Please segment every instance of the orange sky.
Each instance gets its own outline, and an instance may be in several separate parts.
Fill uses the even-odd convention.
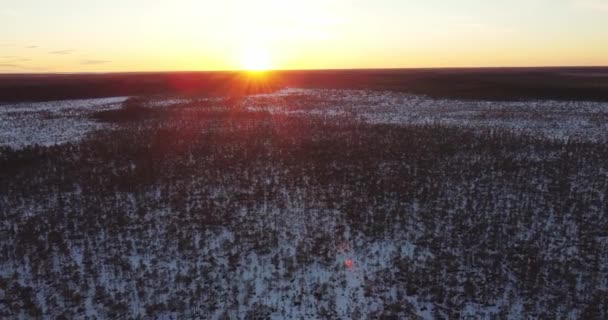
[[[0,72],[79,72],[185,70],[228,70],[252,68],[296,69],[510,66],[608,65],[608,0],[512,0],[508,1],[454,0],[400,1],[396,0],[357,1],[331,0],[285,1],[271,0],[249,1],[232,0],[218,1],[184,0],[167,1],[153,0],[108,0],[104,1],[56,0],[4,0],[0,10]]]

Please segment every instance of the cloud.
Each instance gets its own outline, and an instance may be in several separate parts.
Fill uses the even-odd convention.
[[[39,48],[39,46],[35,45],[31,45],[29,46],[24,47],[30,49]]]
[[[8,63],[0,63],[0,67],[5,68],[20,68],[20,66],[16,64]]]
[[[81,64],[86,65],[91,65],[102,64],[109,63],[112,61],[102,60],[83,60],[81,63]]]
[[[50,54],[65,55],[73,53],[76,50],[59,50],[57,51],[53,51],[49,52]]]
[[[587,9],[597,11],[608,12],[608,0],[573,0],[573,3],[575,7]]]

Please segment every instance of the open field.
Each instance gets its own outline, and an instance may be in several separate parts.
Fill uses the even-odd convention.
[[[556,82],[544,81],[542,87],[562,88],[554,91],[510,89],[503,82],[540,89],[532,73],[522,78],[510,78],[509,72],[470,81],[480,88],[486,85],[505,89],[468,96],[463,82],[450,89],[439,80],[406,93],[400,86],[409,75],[376,86],[350,75],[348,85],[328,80],[311,89],[309,83],[318,73],[285,76],[297,86],[278,90],[267,82],[252,94],[218,91],[204,95],[153,95],[134,99],[126,88],[111,98],[46,102],[6,103],[0,111],[0,317],[89,318],[314,319],[494,318],[509,319],[542,318],[600,319],[608,317],[608,105],[600,89],[607,83],[599,69],[585,76],[552,74]],[[565,90],[561,77],[583,77]],[[29,100],[42,100],[50,91],[34,90]],[[442,71],[437,79],[450,79],[450,71]],[[493,76],[501,85],[488,84]],[[466,79],[462,71],[453,77]]]

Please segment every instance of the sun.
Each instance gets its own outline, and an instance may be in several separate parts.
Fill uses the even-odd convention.
[[[271,69],[271,59],[268,51],[263,48],[259,47],[250,47],[243,50],[241,58],[241,65],[243,69],[250,71],[265,71]]]

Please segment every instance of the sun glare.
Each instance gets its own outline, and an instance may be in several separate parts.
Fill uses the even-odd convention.
[[[253,71],[263,71],[267,70],[271,68],[271,61],[270,56],[266,50],[262,48],[256,47],[248,48],[243,51],[241,59],[242,68],[246,70]]]

